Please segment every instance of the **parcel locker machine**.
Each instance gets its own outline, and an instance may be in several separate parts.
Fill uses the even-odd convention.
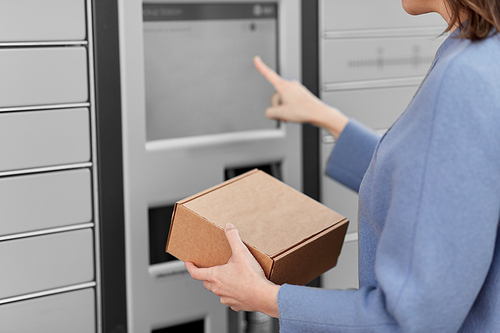
[[[175,202],[255,167],[265,170],[298,190],[302,190],[301,147],[301,129],[299,125],[279,123],[265,118],[265,113],[274,89],[254,68],[253,57],[257,55],[287,78],[300,80],[300,0],[246,1],[120,0],[119,5],[119,28],[123,150],[123,176],[125,215],[126,276],[128,328],[130,332],[175,332],[190,329],[197,332],[242,332],[239,317],[220,304],[219,299],[204,289],[201,283],[190,278],[182,263],[164,252],[172,209]]]
[[[1,276],[0,319],[2,331],[107,332],[242,332],[241,317],[231,312],[186,273],[183,264],[163,252],[173,202],[257,166],[323,202],[355,222],[357,213],[357,196],[321,176],[319,162],[324,163],[333,144],[331,137],[306,125],[281,124],[262,117],[273,89],[253,68],[252,57],[258,55],[287,78],[300,79],[327,102],[379,130],[386,129],[410,99],[440,41],[436,37],[444,28],[440,20],[430,16],[413,19],[403,16],[390,0],[276,0],[246,1],[121,0],[107,1],[77,0],[3,0],[0,6],[0,56],[2,96],[0,103],[0,203],[0,259],[5,271]],[[324,288],[356,287],[357,224],[352,222],[338,266],[322,277]],[[382,104],[376,112],[366,112],[366,105]],[[360,20],[348,19],[353,11],[364,16]],[[311,139],[314,143],[301,151],[301,143]],[[315,44],[301,46],[301,39]],[[301,69],[301,61],[311,67]]]

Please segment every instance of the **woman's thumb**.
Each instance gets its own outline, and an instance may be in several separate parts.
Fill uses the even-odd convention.
[[[238,229],[233,225],[229,223],[227,223],[225,229],[225,234],[231,248],[233,256],[238,255],[248,250],[242,241],[239,235]]]

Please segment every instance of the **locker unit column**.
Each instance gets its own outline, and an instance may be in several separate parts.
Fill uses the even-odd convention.
[[[126,243],[126,274],[128,328],[135,332],[175,332],[189,330],[199,332],[242,332],[244,328],[243,315],[236,315],[220,302],[219,298],[205,289],[202,283],[191,278],[182,262],[165,253],[170,217],[175,202],[218,184],[249,169],[260,167],[297,189],[302,190],[301,169],[301,127],[295,124],[280,124],[265,118],[265,110],[274,91],[271,85],[253,66],[252,59],[256,54],[286,77],[300,79],[300,0],[235,1],[231,0],[204,1],[188,0],[119,0],[119,23],[122,100],[124,218]],[[261,324],[260,317],[249,314],[247,328]]]
[[[368,0],[319,0],[319,94],[322,100],[377,131],[384,133],[405,109],[431,65],[434,55],[445,36],[440,36],[447,26],[438,14],[431,14],[415,17],[406,14],[400,4],[389,0],[372,1]],[[334,146],[334,137],[323,130],[319,137],[321,174],[321,196],[324,204],[344,215],[351,221],[342,254],[336,267],[323,275],[323,287],[333,289],[357,288],[358,229],[358,194],[325,176],[326,163]]]
[[[0,261],[3,269],[0,278],[0,320],[3,332],[100,332],[100,301],[98,209],[95,121],[91,8],[90,0],[4,0],[0,5],[0,117]]]

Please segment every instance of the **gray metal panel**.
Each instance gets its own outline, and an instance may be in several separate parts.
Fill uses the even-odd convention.
[[[19,302],[7,304],[0,306],[0,317],[1,329],[3,333],[26,333],[39,332],[62,333],[72,332],[73,333],[91,333],[96,332],[95,305],[94,289],[86,289],[77,291],[60,294]]]
[[[387,38],[332,39],[324,41],[323,46],[322,83],[332,83],[375,80],[394,78],[425,76],[437,51],[444,38],[428,37],[394,38]]]
[[[359,287],[358,276],[358,242],[356,241],[345,242],[343,246],[342,251],[336,266],[322,275],[322,287],[328,289],[355,289]]]
[[[39,41],[82,40],[86,38],[85,8],[85,0],[2,0],[0,3],[0,42]]]
[[[58,48],[16,48],[0,50],[0,89],[2,96],[0,103],[0,107],[28,106],[34,105],[88,102],[87,51],[84,47],[70,47]]]
[[[80,108],[78,109],[68,109],[14,113],[0,113],[0,160],[0,171],[39,167],[81,162],[86,162],[90,160],[90,141],[89,114],[88,109]]]
[[[0,298],[4,298],[91,281],[94,279],[94,264],[93,233],[91,229],[85,229],[76,231],[0,242],[0,267],[2,267],[2,274],[0,274]]]
[[[424,15],[417,17],[413,17],[406,13],[399,2],[392,0],[379,0],[375,1],[371,0],[323,0],[320,14],[324,23],[322,30],[367,30],[397,28],[419,28],[423,26],[444,26],[444,20],[437,14]]]
[[[348,233],[356,232],[358,228],[358,194],[346,187],[324,175],[322,177],[322,203],[333,210],[338,212],[349,220]]]
[[[347,232],[349,233],[357,231],[358,221],[358,194],[350,189],[342,185],[325,174],[326,165],[334,145],[332,142],[320,142],[320,153],[321,159],[320,163],[321,167],[321,191],[322,203],[333,210],[346,217],[350,221]],[[321,130],[321,137],[332,138],[325,130]]]
[[[0,235],[5,235],[57,227],[79,223],[91,222],[92,215],[91,172],[87,169],[76,170],[12,177],[0,178],[0,227]]]
[[[402,87],[381,88],[326,92],[323,93],[323,99],[326,103],[336,107],[350,117],[354,118],[371,128],[376,129],[388,129],[393,123],[406,108],[410,102],[418,87],[416,86]]]

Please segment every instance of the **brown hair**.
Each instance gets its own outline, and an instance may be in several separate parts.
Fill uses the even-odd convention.
[[[457,24],[460,31],[460,36],[472,40],[480,40],[487,37],[492,28],[495,28],[496,32],[500,32],[500,0],[445,0],[451,19],[447,31]],[[468,20],[464,26],[461,21],[462,17]]]

